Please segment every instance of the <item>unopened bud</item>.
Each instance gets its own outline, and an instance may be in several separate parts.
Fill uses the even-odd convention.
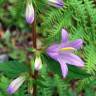
[[[35,70],[39,71],[42,67],[42,62],[40,57],[36,57],[34,67],[35,65]]]
[[[51,5],[55,7],[58,7],[59,8],[64,6],[63,0],[48,0],[49,5]]]
[[[32,3],[29,3],[29,1],[26,7],[26,12],[25,16],[26,14],[26,19],[27,23],[32,24],[34,20],[34,9]]]
[[[11,94],[15,93],[23,83],[24,82],[26,77],[24,76],[19,76],[19,77],[12,81],[7,90],[8,93]]]

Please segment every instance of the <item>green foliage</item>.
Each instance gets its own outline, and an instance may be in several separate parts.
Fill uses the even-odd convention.
[[[38,91],[39,89],[38,94],[37,96],[50,96],[54,95],[55,92],[55,95],[63,96],[67,93],[63,93],[67,90],[68,86],[68,84],[62,80],[61,79],[61,78],[56,75],[55,74],[54,78],[45,77],[47,78],[44,80],[44,83],[48,86],[46,87],[41,88],[41,86],[38,86]],[[54,82],[53,83],[53,81],[54,81]]]
[[[78,38],[82,38],[84,41],[84,50],[80,50],[82,51],[78,54],[84,59],[85,63],[85,67],[84,70],[85,70],[92,75],[92,74],[95,75],[96,73],[96,49],[95,51],[96,43],[96,30],[95,32],[96,26],[96,15],[95,17],[96,12],[95,3],[91,0],[64,0],[65,4],[65,7],[61,9],[49,8],[48,11],[46,11],[44,19],[45,22],[42,25],[43,28],[41,29],[46,33],[46,32],[50,35],[48,36],[46,35],[47,38],[45,42],[47,42],[47,44],[50,44],[55,41],[55,42],[59,40],[60,42],[60,37],[61,33],[60,32],[62,28],[66,28],[70,33],[70,39],[74,40]],[[91,83],[94,82],[95,76],[93,76],[91,77],[82,79],[79,83],[78,81],[78,87],[82,89],[83,86],[85,90],[92,90],[89,88],[90,89],[86,89],[87,88],[86,85],[89,85],[90,88],[90,80],[91,78]],[[88,94],[88,91],[86,91],[85,95]],[[72,75],[77,77],[79,77],[75,75],[77,74]],[[69,75],[73,73],[71,71]],[[94,96],[95,92],[92,96]],[[85,76],[84,74],[83,76]],[[71,75],[70,77],[72,77]],[[78,75],[78,72],[77,73]],[[94,88],[93,89],[94,91]]]
[[[2,96],[7,96],[8,95],[6,91],[7,88],[9,83],[9,79],[4,76],[1,75],[0,82],[0,95]],[[1,95],[1,94],[2,94],[3,95]]]
[[[0,14],[1,12],[0,17],[0,21],[1,21],[8,27],[15,25],[20,28],[24,28],[26,24],[23,23],[25,23],[24,19],[25,13],[24,14],[25,7],[24,7],[26,2],[23,2],[23,0],[20,0],[20,4],[19,1],[15,0],[0,0]]]
[[[86,46],[85,49],[85,56],[86,64],[85,68],[87,71],[87,72],[95,75],[96,73],[95,74],[96,70],[95,68],[96,64],[96,58],[95,51],[96,53],[96,49],[93,45],[91,46]]]
[[[68,31],[70,35],[70,39],[73,40],[80,38],[84,39],[84,44],[81,50],[77,53],[85,62],[85,67],[82,69],[71,66],[68,67],[69,71],[69,73],[66,80],[62,80],[60,67],[59,63],[50,58],[43,54],[42,59],[44,66],[40,73],[41,77],[43,76],[43,79],[39,78],[38,79],[36,83],[37,83],[38,89],[37,96],[79,96],[79,92],[80,93],[84,94],[84,96],[95,96],[96,94],[95,90],[96,90],[95,86],[96,84],[96,15],[96,5],[95,0],[64,0],[65,7],[61,8],[55,8],[47,4],[46,0],[32,0],[34,7],[36,10],[37,26],[36,28],[38,33],[43,37],[43,45],[47,44],[46,45],[46,46],[51,44],[54,42],[60,42],[61,36],[61,29],[64,28]],[[22,0],[0,0],[0,21],[4,23],[7,28],[8,28],[13,25],[21,29],[21,32],[26,31],[26,29],[31,29],[27,25],[25,21],[25,11],[26,1]],[[0,64],[0,69],[1,73],[8,77],[3,77],[1,75],[0,89],[5,88],[7,84],[8,85],[10,80],[8,78],[10,77],[12,78],[16,77],[15,78],[21,74],[29,71],[29,67],[25,62],[27,58],[26,53],[20,50],[12,48],[12,52],[9,52],[9,55],[14,59],[19,61],[10,61]],[[71,80],[77,80],[75,88],[76,87],[75,91],[70,87],[71,83],[70,84]],[[24,93],[24,88],[27,86],[23,86],[20,90],[22,91],[21,93],[18,91],[16,96],[25,96],[23,95],[28,93]],[[52,72],[52,76],[54,77],[48,77],[48,72]],[[5,36],[6,42],[11,37]],[[3,96],[3,93],[0,90],[0,96]],[[3,83],[2,77],[5,81]],[[6,96],[7,93],[5,93],[4,96]],[[6,89],[3,89],[4,93],[5,92],[4,90]],[[47,69],[43,70],[45,68]],[[52,94],[57,94],[55,95]]]
[[[21,74],[25,72],[28,72],[29,70],[28,65],[25,65],[24,63],[17,61],[7,61],[9,62],[0,63],[0,71],[5,74],[9,77],[14,78],[15,76],[15,78]]]

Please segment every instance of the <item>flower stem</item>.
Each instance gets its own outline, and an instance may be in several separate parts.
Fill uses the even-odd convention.
[[[36,49],[37,49],[36,38],[36,18],[35,18],[33,23],[32,24],[32,36],[33,46],[32,47]],[[33,92],[32,96],[36,96],[37,92],[37,88],[36,84],[33,84]],[[35,70],[34,73],[32,77],[35,81],[36,80],[38,75],[38,74]]]
[[[38,96],[36,95],[37,93],[37,87],[35,83],[33,85],[33,92],[32,96]],[[38,75],[38,71],[35,70],[34,73],[34,80],[36,80]]]
[[[34,22],[32,24],[32,35],[33,47],[34,48],[36,49],[37,48],[36,41],[36,19],[34,19]]]

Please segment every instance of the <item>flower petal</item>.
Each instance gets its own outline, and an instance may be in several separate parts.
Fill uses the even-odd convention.
[[[47,48],[47,51],[53,52],[57,52],[59,50],[60,46],[59,44],[53,44]]]
[[[46,49],[48,50],[46,50],[48,55],[52,58],[56,60],[57,60],[59,53],[59,46],[60,48],[59,44],[55,44],[51,45],[51,46]]]
[[[77,39],[77,40],[70,43],[69,45],[74,48],[79,49],[83,44],[83,40],[81,39]]]
[[[63,77],[65,78],[68,73],[68,69],[66,63],[65,63],[63,58],[59,57],[61,58],[58,58],[58,61],[60,64]]]
[[[63,0],[48,0],[49,5],[51,5],[55,7],[60,8],[64,6]]]
[[[62,29],[62,41],[61,42],[63,43],[68,41],[68,34],[66,30],[64,29]]]
[[[84,66],[84,62],[82,61],[80,57],[70,53],[71,54],[67,54],[63,55],[65,57],[63,57],[65,62],[71,65],[74,65],[78,67],[83,67]]]

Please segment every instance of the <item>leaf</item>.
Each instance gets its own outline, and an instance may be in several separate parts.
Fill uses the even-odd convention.
[[[0,96],[7,96],[8,96],[7,92],[7,88],[9,84],[9,79],[6,77],[2,75],[0,77],[0,93],[1,91]],[[2,94],[3,95],[1,95],[1,94]]]
[[[29,69],[27,65],[18,61],[10,61],[8,62],[0,63],[0,71],[2,72],[9,77],[13,78],[18,76],[19,75],[24,72],[28,72]]]
[[[15,50],[10,52],[9,56],[13,58],[13,59],[17,59],[21,61],[25,61],[26,60],[26,56],[24,51],[22,50],[16,50],[18,49]]]
[[[62,74],[61,73],[60,64],[54,60],[49,57],[45,55],[44,54],[42,59],[44,59],[44,63],[47,64],[47,70],[48,72],[52,72],[61,76]]]
[[[67,78],[74,79],[81,79],[86,78],[91,76],[91,75],[87,73],[87,72],[80,68],[70,65],[68,65],[69,71]]]
[[[96,92],[89,87],[89,89],[88,87],[85,91],[85,96],[96,96]]]
[[[38,85],[39,86],[43,88],[47,88],[48,87],[48,83],[45,81],[37,80],[36,82]]]
[[[28,48],[26,49],[30,52],[34,52],[36,50],[33,48]]]

